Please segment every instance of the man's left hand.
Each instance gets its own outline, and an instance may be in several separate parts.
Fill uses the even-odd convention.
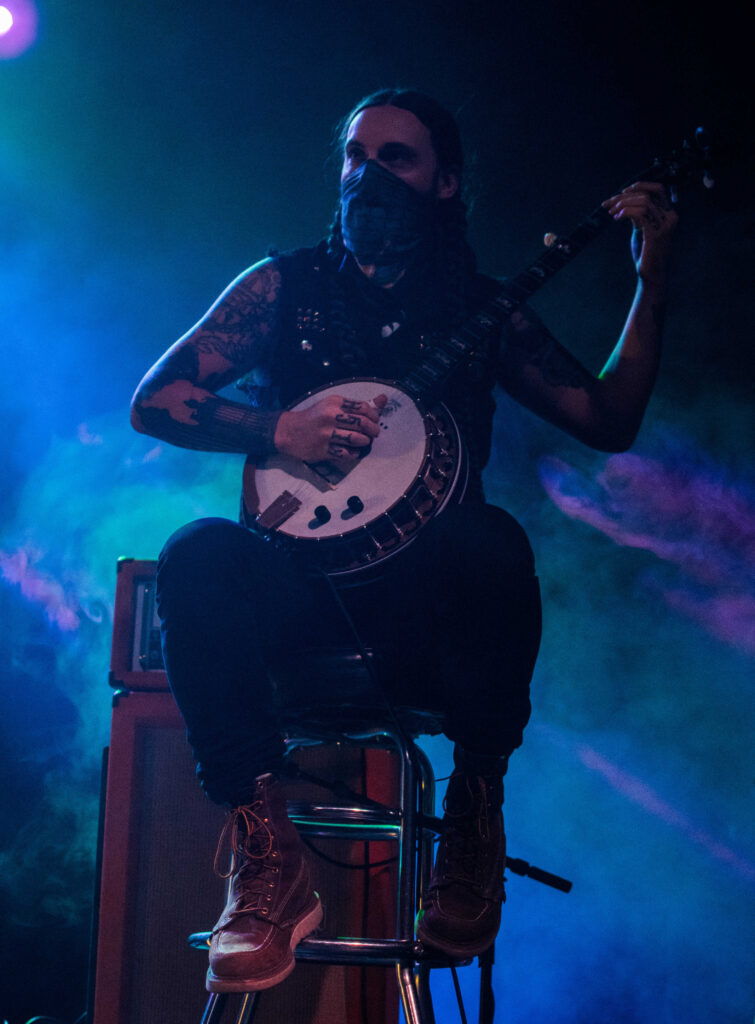
[[[616,221],[629,220],[633,226],[631,245],[632,256],[638,275],[644,283],[659,284],[665,283],[667,265],[671,247],[671,241],[678,217],[671,204],[666,188],[659,182],[636,182],[601,204]]]

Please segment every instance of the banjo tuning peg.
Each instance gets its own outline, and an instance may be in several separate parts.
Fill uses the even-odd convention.
[[[703,126],[698,126],[695,132],[695,141],[698,148],[702,153],[703,157],[702,167],[703,169],[702,183],[706,189],[713,189],[715,182],[712,173],[711,142],[709,134]]]
[[[698,147],[704,151],[709,151],[710,147],[710,141],[708,133],[703,126],[698,126],[695,132],[695,140]]]

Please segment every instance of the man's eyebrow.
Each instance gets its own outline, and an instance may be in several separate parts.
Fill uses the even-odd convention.
[[[415,156],[417,152],[415,148],[403,142],[397,141],[390,141],[383,144],[378,151],[382,156],[393,155]]]

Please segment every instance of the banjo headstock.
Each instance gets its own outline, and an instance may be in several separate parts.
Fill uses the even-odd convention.
[[[706,129],[699,125],[691,141],[685,138],[680,147],[672,152],[667,159],[656,158],[651,166],[633,178],[632,181],[644,180],[660,182],[666,186],[672,203],[678,202],[680,184],[698,177],[707,190],[714,188],[712,144],[710,136]],[[632,183],[627,182],[622,188]]]

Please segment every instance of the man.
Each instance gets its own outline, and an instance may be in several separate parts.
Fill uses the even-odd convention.
[[[456,418],[468,452],[470,476],[463,502],[447,506],[376,580],[341,592],[361,637],[375,652],[389,696],[442,710],[456,765],[445,801],[444,832],[416,934],[424,943],[455,956],[474,956],[493,943],[500,921],[505,853],[502,813],[503,774],[530,715],[529,684],[539,643],[540,607],[532,554],[525,532],[507,513],[484,503],[481,474],[489,453],[494,384],[540,415],[592,447],[616,452],[629,446],[638,430],[658,367],[669,246],[676,218],[660,185],[639,182],[603,204],[614,218],[631,222],[638,290],[621,337],[599,379],[589,374],[527,310],[515,313],[449,381],[442,396]],[[136,429],[185,447],[246,453],[258,461],[275,452],[348,472],[380,433],[385,399],[378,385],[367,386],[360,398],[331,394],[303,410],[290,407],[296,398],[329,381],[356,376],[400,380],[432,349],[433,337],[460,325],[497,290],[494,281],[476,273],[461,196],[463,160],[457,125],[441,106],[418,92],[388,89],[364,99],[344,122],[340,204],[328,242],[258,263],[232,283],[202,320],[160,359],[136,390],[132,420]],[[168,542],[159,562],[158,587],[166,668],[198,761],[198,775],[211,798],[232,808],[229,823],[234,859],[230,898],[213,934],[207,985],[211,991],[248,991],[275,985],[294,967],[293,949],[321,920],[299,834],[287,818],[280,782],[283,749],[267,670],[278,650],[353,642],[326,582],[237,524],[212,518],[183,528]],[[222,387],[240,379],[253,400],[249,405],[217,396]]]

